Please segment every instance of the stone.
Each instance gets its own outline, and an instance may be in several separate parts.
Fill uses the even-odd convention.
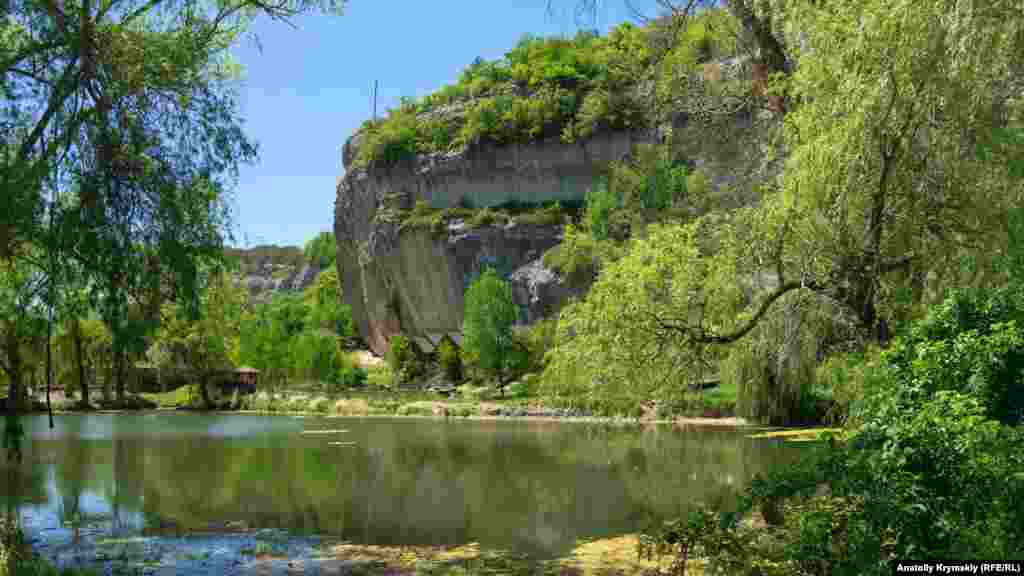
[[[562,227],[521,224],[472,228],[464,223],[451,223],[446,231],[402,230],[390,207],[408,210],[420,199],[438,208],[452,207],[467,199],[476,207],[496,206],[506,202],[580,201],[606,164],[627,155],[636,143],[648,141],[646,132],[606,132],[574,144],[565,144],[557,137],[521,144],[504,145],[480,144],[458,153],[422,155],[390,165],[351,170],[351,162],[360,138],[357,134],[346,143],[342,158],[349,169],[338,185],[335,209],[335,234],[338,244],[338,272],[346,303],[350,306],[359,334],[376,354],[385,353],[389,338],[400,330],[412,336],[461,331],[464,291],[485,266],[495,266],[507,278],[560,242]],[[563,290],[551,282],[533,282],[526,276],[524,287],[516,290],[518,303],[524,308],[523,322],[530,322],[559,308]]]

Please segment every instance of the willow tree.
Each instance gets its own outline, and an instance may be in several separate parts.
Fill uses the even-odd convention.
[[[812,0],[788,0],[779,25],[797,64],[791,75],[780,79],[792,105],[784,120],[785,169],[779,180],[766,183],[756,207],[715,214],[687,227],[663,227],[634,242],[629,256],[605,269],[587,298],[563,311],[563,336],[548,375],[556,394],[587,390],[591,397],[636,402],[659,390],[678,390],[727,353],[726,347],[742,343],[793,294],[805,293],[847,316],[864,338],[887,339],[890,322],[914,314],[916,306],[951,282],[966,282],[957,263],[968,257],[978,262],[999,254],[1007,246],[1005,214],[1024,197],[1021,169],[1024,165],[1024,85],[1024,4],[1007,0],[969,6],[947,0],[930,0],[898,3],[870,0],[820,3]]]

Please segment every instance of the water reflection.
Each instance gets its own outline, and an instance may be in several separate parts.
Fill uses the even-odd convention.
[[[588,424],[539,422],[455,422],[391,419],[304,420],[242,415],[161,414],[157,415],[71,415],[59,417],[57,430],[48,431],[42,418],[27,422],[30,437],[22,466],[8,470],[2,493],[9,505],[63,523],[108,516],[115,532],[123,534],[147,530],[188,531],[223,528],[225,522],[243,522],[251,528],[283,528],[299,533],[324,534],[356,542],[389,545],[479,543],[542,556],[566,553],[579,538],[603,537],[634,531],[654,519],[681,513],[694,500],[719,498],[752,474],[791,459],[794,449],[777,443],[751,440],[741,432],[713,430],[681,432],[661,427],[638,429]],[[337,435],[301,435],[302,428],[347,429]],[[341,439],[355,446],[329,445]]]

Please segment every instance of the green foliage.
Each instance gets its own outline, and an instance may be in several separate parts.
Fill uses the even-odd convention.
[[[515,364],[511,367],[516,378],[530,373],[538,373],[544,370],[546,354],[553,348],[557,335],[557,318],[545,318],[530,325],[514,331],[513,336],[519,354],[514,356]]]
[[[322,270],[325,270],[334,266],[337,252],[337,244],[333,232],[323,231],[307,242],[303,250],[303,254],[306,261]]]
[[[339,383],[346,365],[347,357],[342,350],[337,336],[330,332],[318,330],[307,330],[297,335],[289,341],[288,346],[292,372],[298,378],[315,380],[335,384]]]
[[[956,291],[879,356],[873,352],[837,356],[821,368],[834,390],[845,390],[852,413],[843,435],[827,437],[825,443],[804,456],[798,465],[779,469],[766,477],[756,478],[745,490],[739,511],[717,516],[728,538],[748,542],[748,550],[729,559],[708,553],[709,569],[718,570],[739,558],[747,570],[756,562],[767,561],[781,574],[814,573],[825,566],[834,574],[887,574],[893,559],[915,557],[950,559],[969,557],[1015,557],[1024,547],[1024,433],[1014,399],[1019,398],[1016,320],[1020,313],[1020,293],[1014,287],[988,292]],[[751,532],[736,520],[757,504],[766,512],[781,503],[789,511],[776,517],[781,526],[768,537],[750,541]],[[674,541],[695,549],[721,534],[709,529],[682,534]],[[664,543],[664,531],[656,531],[650,538]]]
[[[463,349],[468,360],[488,374],[498,378],[499,387],[505,385],[504,378],[515,348],[512,332],[512,327],[517,320],[519,312],[514,302],[510,285],[499,277],[493,269],[488,269],[469,286],[465,294],[465,307],[463,325]]]
[[[368,383],[368,371],[363,367],[355,365],[350,365],[343,368],[341,376],[339,380],[340,385],[349,388],[360,388],[365,387]]]
[[[652,57],[650,42],[651,29],[639,28],[628,23],[613,28],[606,37],[588,33],[569,38],[542,38],[526,36],[500,60],[489,62],[478,59],[462,72],[456,84],[446,86],[418,101],[408,100],[381,121],[364,123],[354,161],[354,168],[365,167],[375,161],[393,162],[410,155],[459,149],[485,139],[501,143],[534,139],[547,135],[561,134],[566,142],[590,136],[599,130],[638,128],[646,124],[647,108],[636,87],[645,76]],[[730,30],[709,25],[710,21],[723,22],[731,18],[725,10],[711,9],[695,19],[691,51],[703,58],[733,53]],[[454,103],[465,103],[466,110],[454,115],[437,113],[439,108]],[[695,63],[685,70],[692,73]]]
[[[203,376],[199,386],[205,399],[205,374],[232,366],[237,363],[240,354],[243,311],[247,305],[248,295],[244,288],[226,273],[214,270],[206,287],[200,296],[198,316],[194,316],[187,307],[176,304],[165,304],[162,316],[164,321],[154,335],[147,354],[151,362],[162,368],[175,369],[185,367],[199,371]]]
[[[351,312],[351,307],[342,303],[342,296],[336,268],[332,266],[321,271],[317,276],[313,284],[306,288],[303,298],[308,314],[306,322],[309,326],[330,331],[347,343],[352,341],[357,334]]]
[[[701,334],[665,328],[699,313],[720,330],[743,320],[733,313],[743,300],[743,288],[735,280],[735,259],[725,251],[709,254],[701,250],[699,240],[727,230],[723,223],[701,228],[699,221],[691,225],[656,225],[649,227],[647,237],[632,240],[627,255],[604,265],[598,278],[583,301],[574,302],[563,308],[559,320],[559,339],[544,374],[545,391],[553,401],[573,401],[585,403],[580,408],[606,407],[614,411],[633,412],[650,400],[688,387],[689,381],[707,378],[707,365],[716,358],[697,338]]]
[[[847,422],[856,405],[863,397],[866,391],[874,386],[882,386],[884,379],[888,377],[885,364],[880,360],[880,350],[873,347],[866,350],[837,354],[829,357],[817,367],[815,382],[820,396],[828,400],[828,408],[822,420],[825,425],[841,425]]]
[[[512,202],[497,206],[480,209],[470,208],[464,196],[459,206],[442,209],[431,208],[427,202],[419,199],[413,209],[403,214],[400,230],[414,229],[429,230],[438,234],[443,234],[452,220],[460,220],[467,228],[477,228],[497,225],[513,220],[520,225],[549,226],[561,225],[569,219],[573,207],[566,207],[560,202],[548,202],[537,204],[531,204]]]
[[[491,226],[495,225],[500,217],[498,213],[488,208],[483,208],[483,209],[476,211],[473,217],[469,222],[472,227],[477,228]]]
[[[638,144],[630,161],[613,164],[611,172],[610,186],[623,200],[624,205],[633,209],[656,213],[664,210],[686,199],[688,176],[685,166],[674,158],[671,145]]]
[[[737,384],[740,390],[737,412],[743,417],[776,425],[799,425],[820,423],[827,414],[836,411],[830,391],[816,382],[818,359],[829,352],[828,342],[856,342],[857,334],[846,314],[832,302],[810,292],[792,292],[780,298],[778,303],[745,338],[729,347],[719,364],[720,379]]]
[[[402,334],[397,334],[392,336],[389,342],[389,348],[385,358],[390,368],[396,382],[400,383],[409,381],[419,373],[419,360],[414,349],[411,340]]]
[[[448,338],[444,338],[438,346],[437,353],[439,366],[446,379],[455,383],[461,382],[463,374],[461,354],[458,348]]]
[[[609,222],[613,211],[620,207],[621,199],[617,194],[609,189],[606,181],[600,181],[586,193],[586,207],[584,217],[587,223],[590,235],[597,240],[607,240],[610,234]]]
[[[615,244],[609,241],[600,242],[588,233],[579,229],[576,225],[570,223],[565,225],[562,241],[556,246],[545,252],[542,258],[543,264],[569,279],[573,285],[582,285],[594,278],[603,265],[616,259],[620,256],[620,250]]]
[[[1024,419],[1024,309],[1019,288],[1014,287],[988,291],[955,291],[883,354],[883,359],[892,366],[897,384],[908,394],[907,401],[930,397],[943,389],[970,394],[982,403],[989,418],[1008,424],[1020,424]]]
[[[712,208],[711,203],[711,195],[712,189],[710,180],[704,172],[698,169],[687,174],[685,184],[680,187],[686,191],[687,198],[692,206],[701,213],[706,212]]]

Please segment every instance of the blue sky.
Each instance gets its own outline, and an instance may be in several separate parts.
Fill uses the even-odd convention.
[[[346,138],[372,113],[373,80],[379,81],[378,112],[398,104],[400,98],[422,96],[455,81],[460,71],[478,56],[495,60],[516,44],[523,34],[574,34],[581,26],[605,30],[630,18],[623,0],[606,0],[596,19],[578,20],[574,14],[576,0],[554,0],[555,12],[547,11],[547,0],[350,0],[343,16],[308,15],[295,20],[296,27],[260,19],[252,29],[260,39],[262,52],[248,39],[232,51],[247,71],[239,96],[247,133],[260,143],[260,160],[254,165],[243,166],[235,194],[236,246],[263,244],[300,245],[320,231],[332,229],[336,179],[343,174],[339,151]],[[653,13],[654,0],[634,0],[633,5]]]

